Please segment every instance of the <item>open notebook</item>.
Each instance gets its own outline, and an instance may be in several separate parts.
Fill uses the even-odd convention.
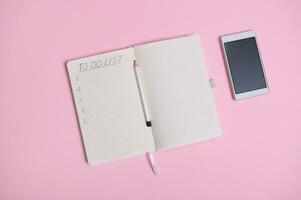
[[[198,35],[193,34],[186,36],[139,45],[124,49],[71,61],[67,65],[75,103],[88,162],[90,164],[104,163],[150,152],[172,148],[214,138],[220,135],[220,130],[213,97],[209,82]],[[146,127],[142,104],[134,71],[134,61],[138,64],[142,72],[144,93],[148,100],[151,113],[152,127]]]

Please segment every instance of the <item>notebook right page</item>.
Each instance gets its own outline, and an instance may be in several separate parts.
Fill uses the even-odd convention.
[[[209,83],[198,35],[194,34],[192,35],[161,41],[134,46],[135,57],[137,64],[141,67],[143,74],[151,111],[152,112],[153,134],[157,150],[161,150],[189,144],[209,139],[214,138],[220,135],[220,129],[216,111],[212,92]]]

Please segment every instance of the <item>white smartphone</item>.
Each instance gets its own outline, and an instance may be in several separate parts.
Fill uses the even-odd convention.
[[[243,99],[260,95],[267,94],[269,91],[269,89],[264,70],[263,64],[258,45],[256,37],[256,33],[253,31],[244,32],[223,36],[221,37],[221,41],[228,73],[230,79],[233,97],[236,100]]]

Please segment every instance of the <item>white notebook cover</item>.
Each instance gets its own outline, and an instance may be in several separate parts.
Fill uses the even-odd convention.
[[[104,163],[154,151],[168,149],[214,138],[220,136],[220,130],[212,92],[209,83],[200,42],[198,35],[192,35],[139,45],[129,48],[71,61],[67,65],[75,103],[88,161],[91,164]],[[144,83],[143,88],[150,105],[152,126],[147,128],[145,120],[137,83],[134,71],[134,60],[138,65],[143,76]]]

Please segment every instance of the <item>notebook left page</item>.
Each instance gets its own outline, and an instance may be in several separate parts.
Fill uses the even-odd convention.
[[[88,162],[90,164],[104,163],[129,157],[156,150],[155,149],[151,128],[146,126],[143,114],[143,110],[135,77],[133,65],[134,57],[133,48],[129,48],[75,60],[68,62],[67,66],[79,122]]]

